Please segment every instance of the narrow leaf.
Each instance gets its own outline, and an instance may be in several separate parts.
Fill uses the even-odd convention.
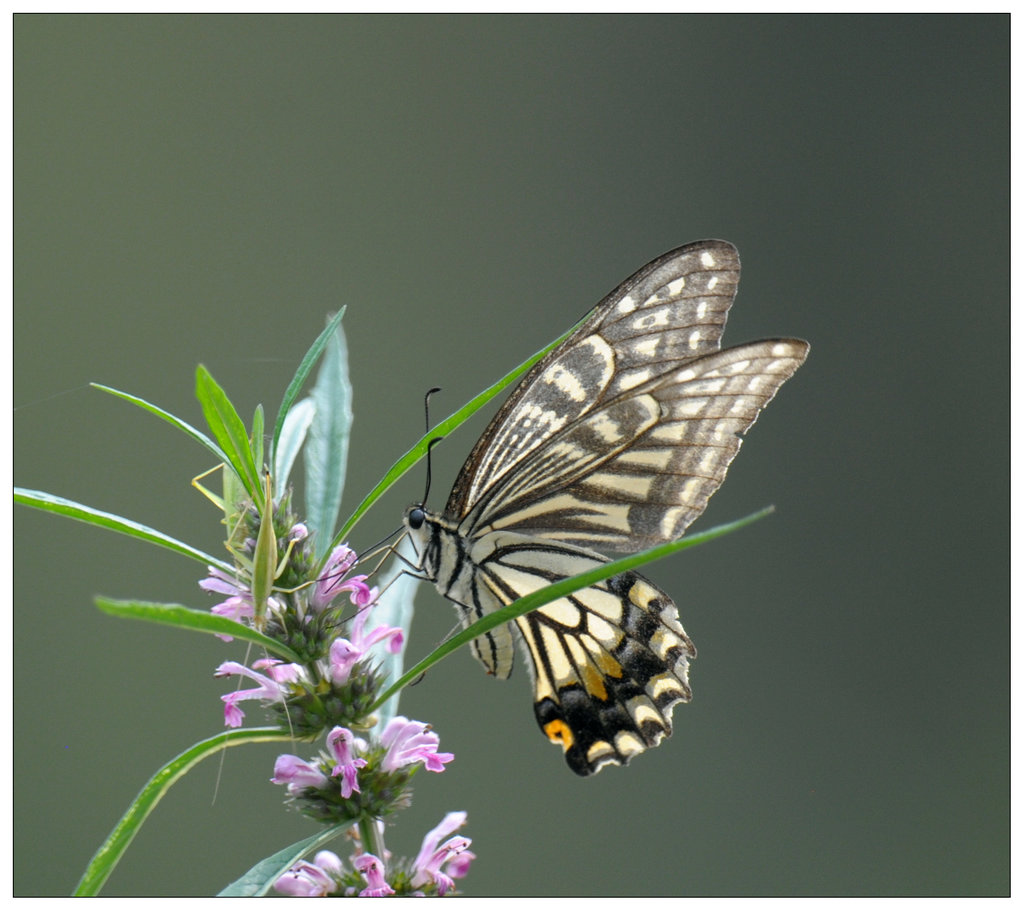
[[[225,617],[181,605],[130,600],[117,600],[98,595],[94,600],[97,607],[107,613],[122,618],[143,620],[216,635],[228,635],[236,639],[252,643],[291,662],[302,663],[303,659],[285,645],[243,624]]]
[[[90,383],[93,387],[133,403],[166,421],[184,432],[201,445],[205,447],[214,455],[218,462],[227,462],[227,457],[223,451],[216,443],[203,433],[186,422],[161,408],[131,394],[97,383]]]
[[[263,467],[264,463],[264,412],[262,404],[258,404],[254,413],[252,431],[250,437],[251,445],[255,466],[259,469]]]
[[[200,761],[227,748],[248,743],[287,741],[292,739],[289,732],[274,728],[258,728],[228,731],[200,742],[176,757],[153,776],[136,798],[106,840],[93,857],[74,892],[74,896],[96,896],[148,816],[173,784]]]
[[[271,449],[271,461],[276,462],[278,444],[286,418],[313,368],[335,330],[339,327],[345,311],[344,306],[330,321],[307,352],[287,388],[277,415]]]
[[[351,530],[359,520],[390,486],[400,478],[426,454],[431,439],[440,436],[447,436],[478,410],[518,379],[538,361],[565,339],[576,328],[574,327],[515,368],[494,384],[426,433],[416,444],[394,463],[384,476],[357,507],[332,541],[331,547],[346,540]]]
[[[260,475],[255,462],[247,430],[233,405],[223,390],[204,366],[198,365],[196,372],[196,394],[211,430],[227,456],[227,462],[231,465],[255,501],[260,488]]]
[[[315,413],[303,451],[306,487],[306,521],[315,532],[318,558],[326,556],[340,506],[346,472],[349,437],[352,420],[352,390],[348,374],[348,356],[343,326],[339,323],[335,332],[330,338],[312,395]]]
[[[277,445],[273,467],[275,486],[275,490],[278,495],[284,492],[295,460],[305,441],[308,430],[315,414],[315,405],[310,397],[299,401],[290,409],[284,423]]]
[[[767,507],[748,516],[682,539],[662,544],[641,552],[598,566],[593,569],[537,590],[484,617],[448,639],[383,692],[370,711],[375,710],[430,667],[459,647],[488,631],[566,595],[615,575],[655,561],[681,550],[701,544],[737,530],[770,514],[775,507]]]
[[[405,651],[414,611],[414,598],[420,582],[419,578],[406,570],[407,565],[401,558],[411,561],[415,561],[415,553],[406,535],[397,548],[398,559],[393,559],[387,570],[381,574],[379,585],[381,594],[374,608],[374,623],[401,628],[405,633],[400,651],[393,654],[382,641],[371,647],[371,653],[378,661],[385,680],[391,682],[398,680],[402,672]],[[395,692],[387,702],[377,708],[379,729],[383,729],[397,713],[399,693]]]
[[[306,838],[262,860],[241,877],[226,887],[219,893],[217,897],[260,897],[268,894],[275,881],[304,856],[315,851],[336,838],[358,821],[353,819],[335,825]]]
[[[156,544],[206,564],[216,566],[228,572],[235,572],[231,565],[187,544],[149,527],[46,492],[15,488],[15,502],[84,522]]]

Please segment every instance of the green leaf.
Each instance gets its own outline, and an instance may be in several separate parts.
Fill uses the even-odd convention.
[[[343,327],[339,322],[335,333],[331,336],[312,394],[315,412],[303,451],[306,487],[306,522],[316,534],[315,542],[319,559],[326,556],[340,506],[345,479],[350,429],[352,421],[352,390],[348,374],[348,356]]]
[[[278,442],[273,466],[275,489],[278,495],[284,492],[295,460],[304,443],[316,410],[313,400],[308,397],[299,401],[290,409],[284,423]]]
[[[271,463],[276,463],[278,444],[284,423],[307,378],[333,334],[340,324],[345,311],[344,306],[330,321],[307,352],[287,388],[277,415],[271,449]]]
[[[216,566],[232,574],[235,570],[231,565],[187,544],[149,527],[49,493],[15,487],[15,502],[50,512],[153,543],[206,564]]]
[[[252,432],[250,436],[251,444],[251,449],[256,467],[259,469],[264,465],[264,412],[262,404],[258,404],[254,413]]]
[[[770,514],[775,508],[770,506],[748,516],[682,539],[665,543],[633,555],[601,565],[579,575],[564,579],[529,594],[487,615],[447,640],[384,691],[371,708],[371,713],[433,665],[461,646],[490,630],[566,595],[615,575],[663,558],[678,551],[702,544],[726,534],[733,532]]]
[[[304,856],[315,851],[324,845],[335,839],[358,821],[354,819],[340,823],[306,838],[262,860],[241,877],[226,887],[219,893],[217,897],[258,897],[267,895],[277,879]]]
[[[291,662],[302,663],[304,659],[285,645],[245,625],[225,617],[181,605],[131,600],[117,600],[98,595],[94,600],[97,607],[107,613],[122,618],[143,620],[211,634],[225,635],[254,644]]]
[[[289,732],[274,728],[258,728],[228,731],[200,742],[176,757],[153,776],[132,803],[106,840],[93,857],[74,892],[74,896],[96,896],[146,819],[173,784],[200,761],[227,748],[248,743],[291,741],[292,737]]]
[[[212,440],[204,434],[186,422],[159,407],[131,394],[97,383],[89,384],[97,389],[121,398],[133,403],[166,421],[184,432],[211,452],[219,462],[228,462],[227,457],[222,449]]]
[[[430,441],[436,437],[448,435],[477,411],[519,378],[550,351],[558,345],[574,331],[574,327],[515,368],[498,381],[428,432],[409,450],[393,464],[384,476],[357,507],[332,541],[331,548],[345,540],[353,527],[383,493],[412,467],[427,453]]]
[[[196,394],[212,433],[226,454],[228,464],[233,468],[254,501],[258,502],[261,480],[255,461],[247,430],[233,405],[223,390],[204,366],[198,365],[196,372]]]

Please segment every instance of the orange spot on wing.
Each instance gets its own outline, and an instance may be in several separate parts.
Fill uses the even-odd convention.
[[[551,742],[561,745],[563,749],[567,751],[573,744],[574,739],[571,731],[562,719],[554,719],[546,724],[543,729]]]

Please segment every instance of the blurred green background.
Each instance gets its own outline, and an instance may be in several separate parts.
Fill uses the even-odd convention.
[[[328,312],[346,304],[356,411],[345,505],[349,510],[421,431],[423,391],[444,386],[433,407],[439,419],[557,335],[637,268],[674,245],[709,236],[737,243],[745,272],[725,343],[792,334],[812,341],[811,359],[762,417],[699,529],[775,504],[776,515],[738,534],[655,565],[648,574],[673,595],[698,650],[692,705],[677,707],[675,736],[631,765],[580,781],[535,728],[526,673],[489,681],[467,652],[454,655],[403,696],[403,711],[432,723],[456,758],[444,775],[419,775],[413,808],[396,817],[387,844],[407,855],[447,810],[466,809],[477,859],[464,886],[471,895],[1007,894],[1008,890],[1008,16],[594,16],[576,17],[20,16],[15,18],[15,480],[139,520],[214,552],[220,545],[218,514],[188,483],[211,465],[206,453],[152,416],[86,387],[93,380],[134,392],[197,424],[193,369],[204,362],[247,415],[261,401],[271,410]],[[176,752],[221,728],[215,667],[243,649],[183,632],[114,620],[92,608],[93,594],[210,605],[195,585],[204,568],[134,541],[22,508],[15,512],[15,893],[64,895],[147,777]],[[107,885],[106,894],[211,894],[270,852],[313,831],[312,823],[282,809],[271,747],[235,750],[190,774],[158,808]],[[455,612],[432,590],[422,589],[408,654],[418,659],[452,628]],[[363,548],[393,528],[424,482],[416,470],[359,527],[352,543]],[[436,450],[433,506],[438,507],[485,420],[482,416]]]

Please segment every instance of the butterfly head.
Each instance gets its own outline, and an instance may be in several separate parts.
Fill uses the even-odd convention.
[[[414,532],[420,531],[427,518],[425,510],[422,504],[414,504],[407,508],[404,514],[404,522],[409,529]]]
[[[416,503],[407,507],[403,516],[403,523],[421,561],[436,535],[437,518],[427,510],[423,503]]]

